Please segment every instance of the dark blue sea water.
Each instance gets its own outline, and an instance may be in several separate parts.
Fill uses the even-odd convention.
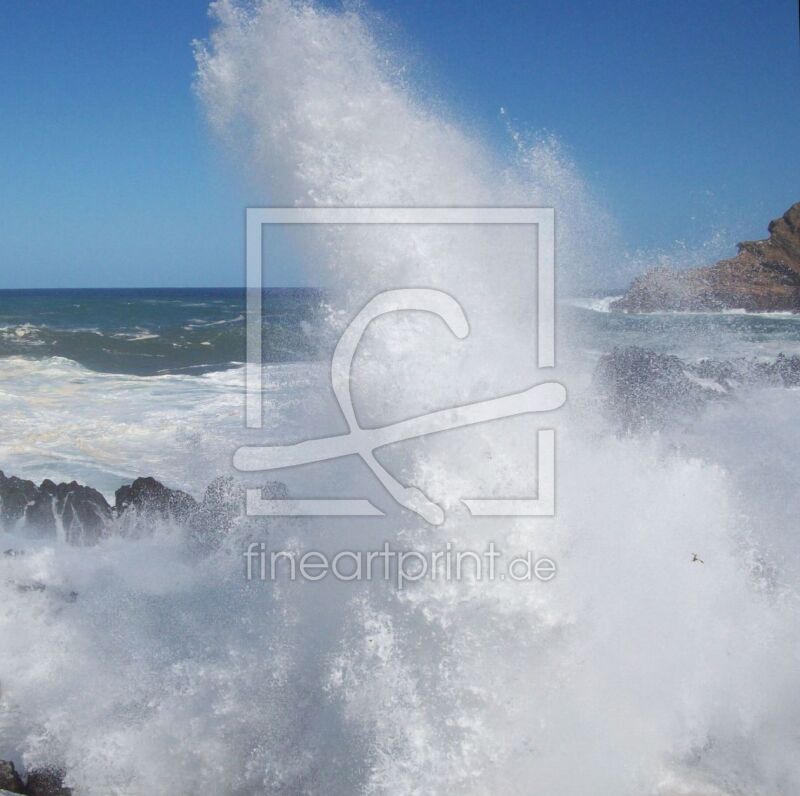
[[[246,361],[245,291],[241,288],[157,288],[129,289],[0,290],[0,357],[19,356],[37,359],[59,356],[98,372],[149,375],[172,373],[198,374],[228,368]],[[563,327],[569,329],[578,350],[596,354],[619,345],[638,345],[691,357],[770,356],[800,351],[800,315],[692,314],[628,315],[598,311],[606,300],[589,299],[563,304],[559,315]],[[263,294],[262,359],[269,363],[287,363],[323,359],[330,344],[330,324],[321,323],[328,315],[331,295],[315,288],[269,288]]]
[[[56,290],[0,290],[0,357],[17,356],[40,358],[61,356],[96,371],[145,375],[180,372],[205,372],[232,366],[245,361],[245,291],[238,288],[173,289],[78,289]],[[313,359],[319,346],[312,333],[324,303],[322,291],[306,288],[265,289],[263,301],[263,357],[265,362],[292,362]]]

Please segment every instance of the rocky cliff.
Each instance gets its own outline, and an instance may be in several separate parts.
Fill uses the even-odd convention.
[[[727,309],[743,309],[749,311],[785,311],[800,312],[800,201],[788,209],[783,216],[770,222],[768,239],[738,243],[738,255],[709,266],[680,271],[664,268],[654,269],[634,280],[626,294],[611,305],[612,311],[635,312],[674,311],[713,311]]]

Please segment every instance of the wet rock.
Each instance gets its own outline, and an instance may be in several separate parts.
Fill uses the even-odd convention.
[[[108,533],[112,520],[112,515],[110,507],[102,494],[90,487],[81,485],[76,482],[56,484],[47,478],[40,486],[36,500],[26,513],[27,524],[46,530],[49,534],[61,536],[69,543],[75,545],[95,545],[100,538]]]
[[[12,793],[21,794],[25,793],[23,780],[17,772],[13,763],[9,761],[0,760],[0,790],[4,790]]]
[[[28,507],[34,503],[39,490],[33,482],[21,479],[14,476],[7,477],[0,470],[0,527],[11,530],[23,519]]]
[[[101,536],[107,533],[113,519],[110,507],[101,493],[89,487],[81,485],[76,482],[56,484],[47,478],[38,486],[31,481],[6,476],[0,471],[0,528],[7,530],[23,530],[31,536],[54,537],[63,536],[69,543],[77,545],[95,544]]]
[[[781,353],[772,365],[770,371],[770,375],[774,380],[779,380],[783,387],[793,387],[800,386],[800,356],[795,355],[786,357]]]
[[[210,549],[216,547],[234,528],[254,519],[246,515],[246,488],[231,477],[220,477],[211,482],[192,520],[192,539],[201,548]],[[264,499],[288,499],[288,491],[284,483],[276,481],[269,481],[261,485],[261,494]],[[256,522],[263,527],[263,518],[259,517]]]
[[[173,490],[167,487],[152,477],[139,477],[132,484],[120,487],[115,493],[115,510],[118,516],[129,510],[156,512],[166,517],[188,514],[196,508],[196,501],[188,494],[179,490]]]
[[[706,401],[719,398],[725,392],[718,386],[707,386],[676,356],[662,354],[637,347],[618,348],[600,358],[594,376],[595,389],[607,414],[621,430],[633,432],[660,428],[672,421],[686,419],[696,414]]]
[[[749,367],[748,363],[705,359],[692,366],[687,365],[698,378],[708,380],[729,387],[741,382],[750,380]]]
[[[800,386],[800,356],[779,354],[775,360],[767,361],[742,358],[728,361],[702,360],[697,363],[684,364],[686,368],[698,377],[711,380],[728,387],[734,387],[744,385],[786,387]]]
[[[47,478],[39,487],[31,481],[6,476],[0,471],[0,530],[17,531],[38,538],[62,538],[72,545],[93,545],[106,536],[117,534],[136,537],[150,534],[156,526],[165,522],[189,530],[192,539],[203,547],[213,547],[246,516],[244,487],[229,477],[220,477],[211,482],[199,504],[190,494],[166,486],[152,477],[138,478],[131,484],[120,487],[116,492],[114,507],[110,507],[102,494],[90,487],[73,482],[57,484]],[[265,498],[286,498],[288,494],[285,485],[279,482],[266,482],[261,489]],[[24,555],[24,551],[10,548],[3,551],[6,556]]]
[[[143,477],[135,480],[132,484],[120,487],[115,493],[115,512],[120,522],[120,529],[123,533],[136,535],[152,532],[153,522],[166,522],[182,526],[189,522],[197,509],[197,502],[185,492],[170,489],[152,477]]]
[[[220,477],[213,480],[208,486],[200,504],[192,519],[192,532],[193,540],[202,547],[211,548],[216,547],[220,540],[227,535],[244,514],[245,506],[245,488],[230,477]]]
[[[800,356],[779,355],[775,360],[765,361],[752,359],[684,361],[675,356],[662,354],[636,347],[616,348],[599,360],[594,376],[594,386],[605,411],[622,430],[637,431],[661,428],[667,423],[689,418],[709,402],[734,395],[737,389],[748,387],[800,387]]]
[[[72,796],[72,790],[64,785],[64,773],[61,769],[55,768],[39,768],[29,772],[24,792],[29,796]]]
[[[198,518],[205,520],[210,524],[217,524],[228,526],[240,514],[244,505],[245,491],[243,487],[235,482],[232,477],[220,477],[215,479],[210,483],[205,492],[197,513]]]
[[[61,538],[70,544],[79,546],[92,545],[116,531],[147,524],[157,520],[187,521],[198,507],[193,498],[182,491],[169,489],[153,478],[141,478],[117,490],[115,509],[111,508],[103,495],[95,489],[75,482],[57,484],[46,478],[38,487],[34,482],[13,476],[7,477],[0,471],[0,530],[21,532],[33,538]],[[9,550],[6,555],[16,555],[19,551]]]

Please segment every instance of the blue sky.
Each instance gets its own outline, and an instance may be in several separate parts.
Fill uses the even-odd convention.
[[[618,222],[624,242],[631,247],[667,247],[677,239],[696,244],[720,228],[733,240],[764,236],[767,221],[800,198],[800,62],[796,0],[592,3],[587,0],[473,3],[462,0],[375,0],[371,5],[387,18],[398,47],[411,50],[426,90],[444,99],[458,118],[499,147],[508,145],[498,109],[503,105],[518,129],[555,133],[566,146],[598,198]],[[268,201],[242,185],[211,138],[191,88],[194,65],[190,42],[208,34],[207,4],[199,0],[136,0],[3,0],[0,11],[0,287],[236,285],[243,281],[243,208]],[[293,275],[287,266],[279,279],[292,284]]]

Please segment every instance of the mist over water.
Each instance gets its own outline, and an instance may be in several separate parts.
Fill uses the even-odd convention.
[[[0,624],[3,640],[1,758],[64,762],[77,793],[482,794],[780,796],[800,790],[800,762],[795,734],[800,698],[796,579],[799,548],[792,534],[800,437],[782,428],[798,416],[797,392],[762,390],[657,435],[616,437],[593,409],[591,317],[560,312],[558,369],[536,372],[535,289],[530,232],[514,228],[343,227],[307,231],[308,256],[342,295],[329,319],[334,333],[378,291],[410,286],[439,288],[458,298],[470,321],[470,337],[457,341],[437,318],[416,312],[387,316],[371,325],[354,364],[352,390],[361,425],[369,426],[507,393],[556,377],[570,390],[567,408],[543,418],[519,418],[400,444],[378,456],[404,483],[419,486],[448,513],[437,528],[393,504],[357,462],[331,463],[285,477],[292,495],[324,489],[337,496],[368,497],[388,513],[384,519],[238,520],[211,550],[191,545],[178,528],[156,527],[151,539],[111,539],[88,551],[19,541],[27,555],[0,560]],[[213,35],[197,51],[197,88],[212,125],[278,206],[540,206],[556,208],[558,281],[562,295],[574,295],[614,240],[606,218],[570,160],[553,141],[528,148],[516,134],[504,159],[415,95],[398,54],[385,51],[362,13],[273,0],[255,4],[213,3]],[[265,428],[256,434],[243,429],[240,370],[197,376],[113,376],[141,394],[144,423],[135,423],[136,406],[106,408],[119,451],[80,451],[82,466],[124,474],[140,468],[193,491],[227,470],[237,445],[302,439],[345,430],[327,384],[326,365],[266,367]],[[452,544],[481,552],[491,540],[508,556],[531,550],[558,562],[558,576],[548,583],[420,581],[399,592],[391,583],[246,583],[241,554],[251,539],[268,540],[271,549],[376,549],[386,540],[427,552]],[[554,518],[473,518],[462,505],[463,497],[528,495],[535,489],[535,430],[556,427],[558,442],[557,510]],[[95,379],[98,393],[111,378],[62,361],[58,367],[78,371],[62,381]],[[32,594],[16,587],[29,579],[48,583],[48,591]],[[635,329],[663,342],[673,331]],[[80,597],[68,606],[57,595],[74,589]],[[47,378],[37,362],[28,377]]]

